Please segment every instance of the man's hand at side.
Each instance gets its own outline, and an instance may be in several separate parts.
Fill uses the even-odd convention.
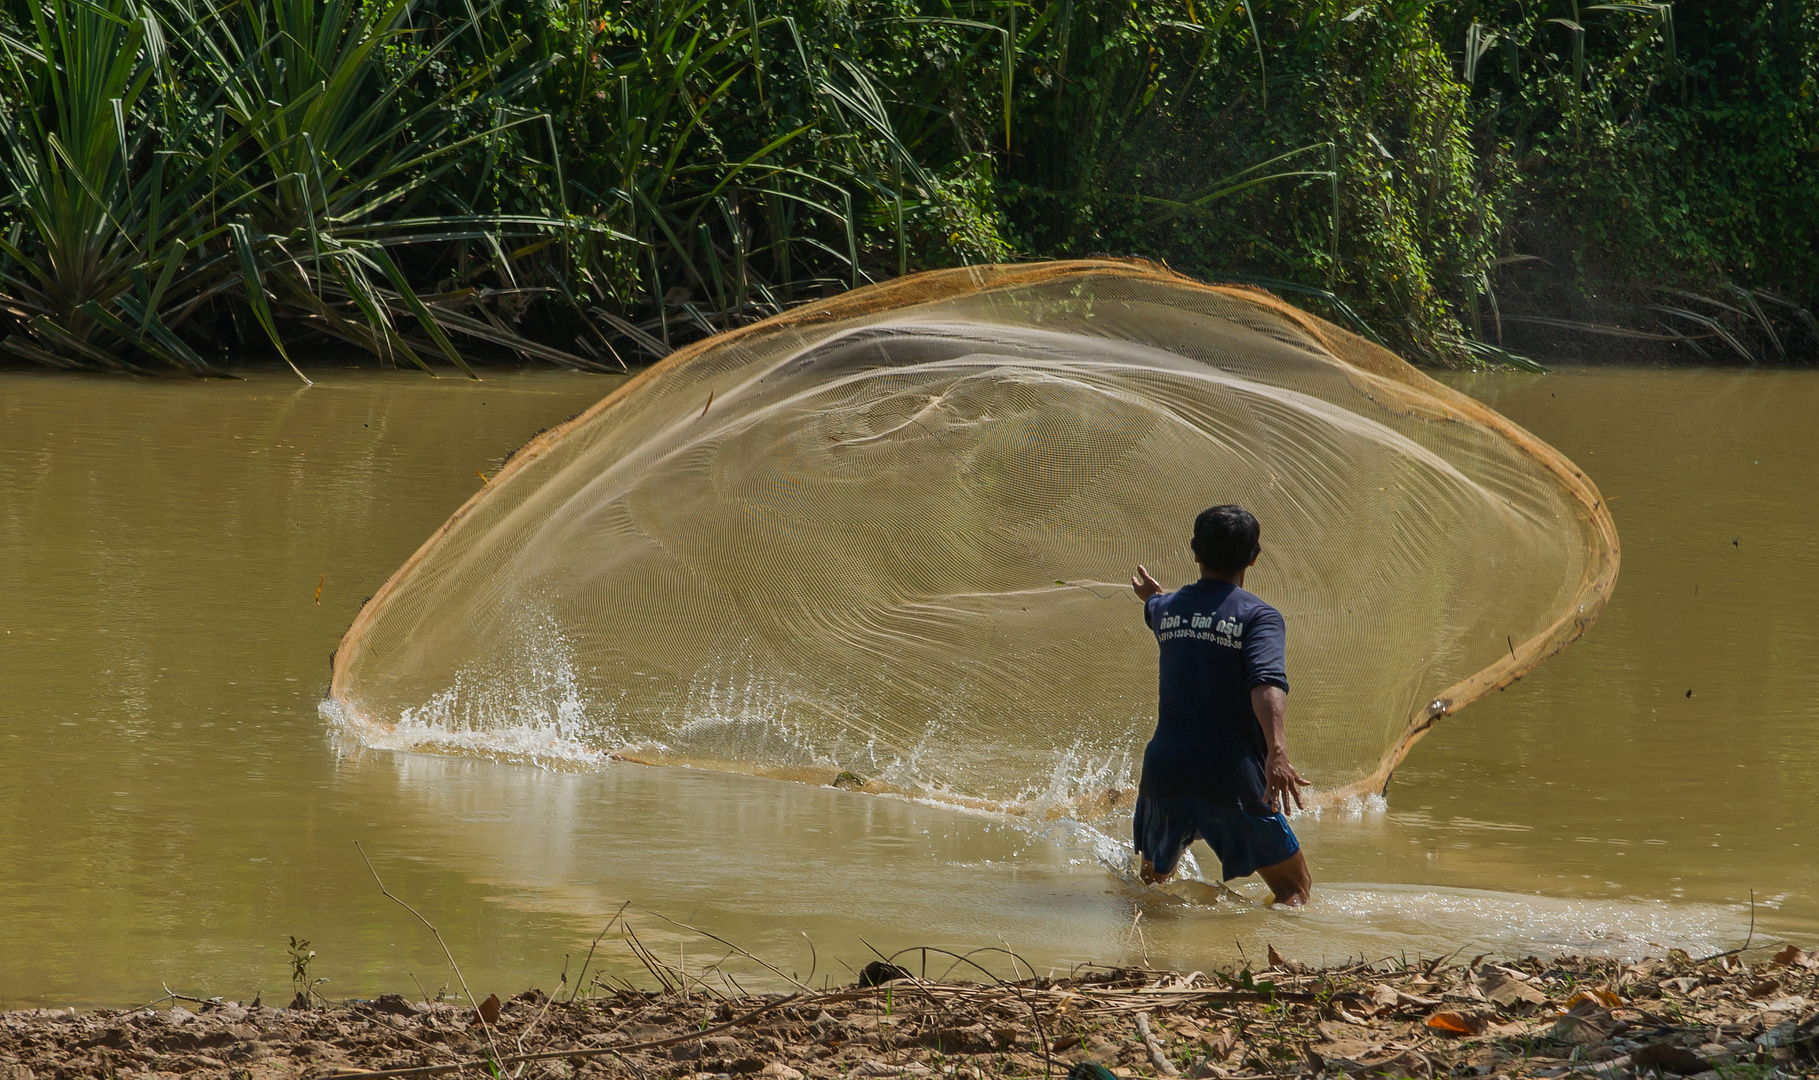
[[[1298,788],[1311,783],[1301,778],[1288,759],[1285,734],[1287,694],[1279,686],[1263,683],[1251,689],[1252,707],[1266,740],[1267,752],[1264,769],[1266,786],[1265,803],[1270,810],[1287,813],[1304,805]]]
[[[1286,753],[1272,750],[1267,756],[1265,764],[1266,804],[1270,809],[1286,813],[1290,812],[1290,799],[1294,809],[1301,809],[1303,805],[1298,787],[1308,786],[1311,782],[1301,778],[1287,758]]]
[[[1162,588],[1149,574],[1146,568],[1140,564],[1136,569],[1136,573],[1131,579],[1131,585],[1139,600],[1146,603],[1151,598],[1163,592]]]

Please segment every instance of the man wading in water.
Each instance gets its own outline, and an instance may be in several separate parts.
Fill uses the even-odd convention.
[[[1205,509],[1195,520],[1192,549],[1202,572],[1199,580],[1167,594],[1140,564],[1131,583],[1160,646],[1159,723],[1145,753],[1132,830],[1144,881],[1153,885],[1168,878],[1189,843],[1202,837],[1221,859],[1223,880],[1259,873],[1282,905],[1304,905],[1312,885],[1308,867],[1283,812],[1302,805],[1298,788],[1307,784],[1288,761],[1285,734],[1286,697],[1285,626],[1281,614],[1242,588],[1246,571],[1260,556],[1260,527],[1253,515],[1234,504]]]

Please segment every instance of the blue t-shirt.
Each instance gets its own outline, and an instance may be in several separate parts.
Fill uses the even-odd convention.
[[[1265,683],[1288,689],[1285,661],[1286,629],[1281,614],[1249,592],[1228,583],[1202,580],[1147,600],[1145,619],[1160,645],[1158,726],[1144,753],[1139,793],[1158,797],[1190,796],[1257,815],[1273,812],[1265,803],[1264,763],[1268,747],[1250,700],[1251,689]]]

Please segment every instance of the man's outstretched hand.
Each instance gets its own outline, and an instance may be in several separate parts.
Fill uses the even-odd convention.
[[[1131,579],[1131,585],[1139,600],[1146,603],[1150,598],[1163,592],[1162,588],[1150,575],[1145,567],[1140,564],[1136,569],[1136,573]]]
[[[1286,754],[1272,751],[1267,756],[1265,764],[1265,775],[1266,787],[1265,804],[1268,809],[1286,814],[1292,811],[1289,802],[1293,801],[1293,809],[1302,809],[1303,803],[1298,787],[1309,786],[1311,782],[1301,778],[1287,758]]]

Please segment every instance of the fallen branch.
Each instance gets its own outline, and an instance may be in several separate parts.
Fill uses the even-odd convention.
[[[356,848],[378,885],[382,895],[400,905],[428,928],[443,951],[450,965],[481,1022],[481,1026],[493,1058],[497,1060],[499,1056],[493,1036],[492,1026],[479,1011],[480,1002],[472,993],[451,951],[435,926],[411,905],[389,892],[358,841],[354,841]]]
[[[1174,1077],[1179,1076],[1179,1071],[1167,1057],[1152,1032],[1149,1023],[1149,1014],[1145,1012],[1138,1012],[1135,1017],[1136,1028],[1144,1044],[1151,1062],[1163,1076]]]

